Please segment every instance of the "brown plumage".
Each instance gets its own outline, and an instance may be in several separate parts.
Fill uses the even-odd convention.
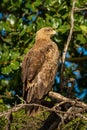
[[[36,34],[35,44],[34,45],[25,56],[23,61],[22,64],[22,72],[23,90],[23,96],[26,103],[40,103],[44,96],[48,94],[48,93],[52,88],[52,84],[53,86],[55,76],[57,71],[58,65],[59,53],[57,45],[51,40],[51,36],[55,34],[56,32],[50,27],[45,27],[41,29],[36,33]],[[37,109],[37,107],[27,107],[28,109],[28,111],[31,115],[31,113],[36,111]]]

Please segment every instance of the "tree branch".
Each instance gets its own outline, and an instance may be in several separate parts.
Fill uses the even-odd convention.
[[[71,25],[69,35],[68,36],[66,45],[65,45],[62,57],[62,61],[61,70],[61,85],[62,87],[62,82],[63,72],[65,59],[68,48],[71,40],[74,26],[74,10],[76,2],[76,0],[71,0],[73,1],[72,6],[70,18],[70,22],[71,20],[70,25]]]
[[[70,22],[71,20],[70,24],[71,26],[69,34],[67,40],[67,42],[64,48],[62,59],[63,65],[65,61],[66,52],[67,54],[68,47],[70,43],[72,36],[74,25],[74,10],[76,2],[76,0],[73,0],[73,2],[71,11]]]
[[[74,9],[77,13],[77,11],[82,11],[87,10],[87,7],[83,8],[76,8]]]
[[[76,100],[73,100],[69,98],[65,97],[62,95],[58,93],[51,91],[49,92],[49,96],[53,98],[59,100],[57,101],[62,101],[71,103],[72,105],[79,106],[83,108],[86,108],[87,110],[87,104],[84,103]]]
[[[33,104],[35,103],[31,104],[19,104],[15,106],[11,109],[10,109],[7,111],[1,112],[0,114],[0,118],[4,116],[5,116],[5,117],[8,121],[7,125],[6,126],[6,130],[10,130],[10,126],[12,121],[12,113],[15,112],[19,111],[19,110],[23,109],[27,106],[40,106],[38,107],[43,108],[43,111],[41,110],[40,112],[47,111],[51,112],[52,116],[51,114],[49,117],[49,120],[51,120],[51,117],[54,115],[55,115],[56,115],[56,119],[55,120],[55,116],[54,117],[53,125],[52,123],[51,126],[52,128],[58,124],[59,128],[65,121],[66,120],[70,120],[74,118],[72,117],[79,117],[84,119],[85,121],[87,118],[86,116],[82,114],[83,112],[87,111],[87,104],[84,103],[80,101],[73,99],[75,100],[73,100],[69,98],[67,98],[58,93],[50,91],[49,94],[49,96],[55,99],[56,99],[56,104],[52,107],[51,108],[38,104]],[[62,108],[65,106],[67,106],[68,103],[69,105],[70,106],[65,109]],[[21,97],[20,99],[22,100]],[[52,113],[56,113],[54,114]],[[41,128],[40,130],[42,130]],[[50,127],[50,124],[49,125]]]

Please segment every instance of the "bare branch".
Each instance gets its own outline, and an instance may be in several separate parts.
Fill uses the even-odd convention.
[[[54,98],[58,100],[59,101],[69,101],[71,100],[67,98],[58,93],[51,91],[49,92],[49,96]]]
[[[74,26],[74,10],[76,2],[76,0],[73,0],[72,9],[71,10],[71,14],[70,18],[71,22],[70,21],[71,26],[69,34],[67,40],[67,42],[64,49],[62,59],[63,64],[65,62],[65,58],[68,48],[69,45],[71,40]]]
[[[60,125],[64,123],[64,121],[68,119],[69,120],[73,119],[73,117],[79,117],[84,119],[85,121],[87,118],[86,116],[82,114],[83,112],[87,111],[87,104],[84,103],[80,101],[73,99],[75,100],[73,100],[69,98],[67,98],[58,93],[57,93],[50,91],[49,94],[49,96],[57,100],[57,103],[51,108],[38,104],[33,104],[35,103],[31,104],[19,104],[15,106],[11,109],[10,109],[7,111],[1,112],[0,114],[0,118],[4,116],[5,116],[5,117],[8,121],[7,125],[6,126],[6,130],[10,130],[10,126],[12,121],[12,113],[15,112],[16,112],[22,109],[26,108],[26,106],[39,106],[40,108],[44,108],[43,111],[41,111],[39,112],[48,111],[52,113],[53,112],[61,119],[59,123],[57,124],[61,124]],[[67,103],[71,104],[69,105],[69,109],[68,107],[65,111],[62,109],[62,106],[67,104]],[[21,98],[19,99],[23,101]]]
[[[59,101],[65,101],[65,104],[67,102],[71,103],[71,104],[82,108],[86,108],[87,110],[87,104],[84,103],[76,100],[73,100],[69,98],[67,98],[60,94],[55,92],[50,91],[49,94],[49,96],[58,100]]]
[[[16,95],[18,98],[19,99],[24,103],[26,103],[25,99],[24,101],[23,98],[19,97],[19,96],[20,95]]]
[[[74,24],[74,10],[76,2],[76,0],[71,0],[73,1],[72,6],[70,18],[70,22],[71,20],[70,25],[71,25],[69,35],[68,36],[66,45],[65,45],[62,57],[62,61],[61,70],[61,82],[62,84],[63,71],[65,59],[66,54],[71,40],[73,32]]]
[[[38,104],[33,104],[35,103],[29,104],[19,104],[15,106],[11,109],[10,109],[7,111],[2,112],[0,113],[0,117],[9,115],[9,113],[11,113],[19,111],[21,109],[25,108],[27,106],[38,106],[47,110],[51,112],[54,112],[59,113],[57,112],[62,113],[66,113],[55,109],[53,109],[57,107],[55,106],[60,105],[64,103],[68,103],[67,102],[75,106],[80,108],[84,108],[84,110],[87,109],[87,104],[84,103],[79,101],[70,99],[65,97],[58,93],[50,91],[49,94],[49,96],[56,99],[62,103],[60,103],[59,104],[59,105],[58,104],[58,102],[53,108],[50,108],[49,108],[45,106]]]
[[[87,7],[83,8],[76,8],[74,9],[77,13],[77,11],[82,11],[87,10]]]
[[[0,113],[0,117],[9,115],[10,112],[16,112],[26,107],[27,106],[38,106],[47,110],[51,112],[54,111],[55,112],[59,112],[55,110],[44,106],[39,104],[31,103],[33,104],[19,104],[15,106],[11,109],[10,109],[7,111],[2,112]]]

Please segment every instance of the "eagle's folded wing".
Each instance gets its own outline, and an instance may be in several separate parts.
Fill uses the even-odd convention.
[[[41,68],[44,61],[44,53],[42,51],[38,50],[32,50],[28,53],[27,54],[24,58],[22,65],[22,79],[24,83],[26,80],[32,81],[35,76],[40,70],[40,68]]]

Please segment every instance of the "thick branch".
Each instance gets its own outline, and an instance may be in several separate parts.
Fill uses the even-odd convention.
[[[49,96],[58,100],[58,101],[62,101],[69,102],[73,105],[82,107],[87,109],[87,104],[84,103],[76,100],[73,100],[63,96],[63,95],[60,94],[52,91],[50,91],[49,94]]]

